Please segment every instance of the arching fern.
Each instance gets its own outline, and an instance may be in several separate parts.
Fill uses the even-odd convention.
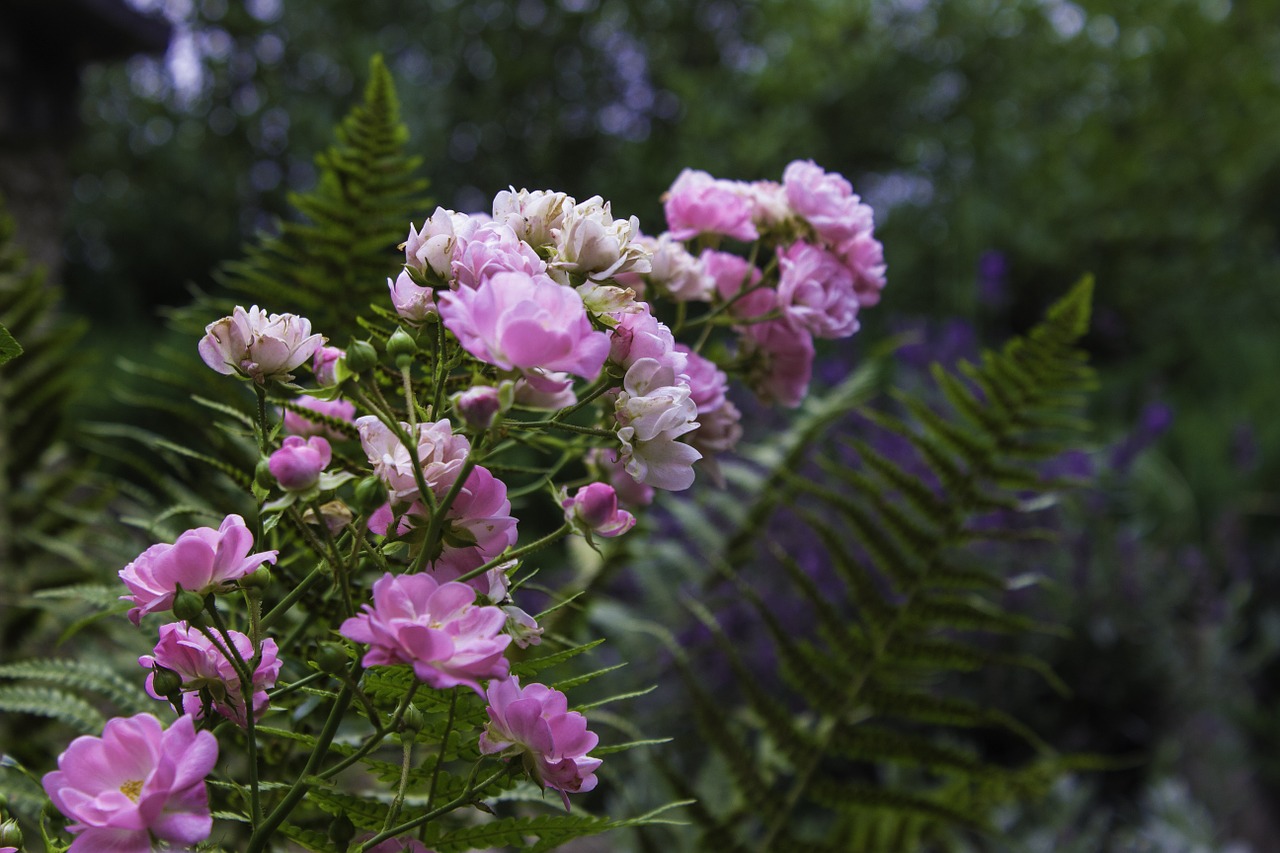
[[[860,404],[874,383],[871,365],[814,404],[783,441],[765,450],[754,465],[731,468],[729,493],[680,513],[699,553],[680,557],[686,565],[712,565],[715,575],[698,601],[684,601],[715,650],[702,654],[669,640],[692,702],[701,741],[664,769],[679,795],[702,799],[691,812],[702,828],[697,850],[947,850],[957,837],[987,833],[995,806],[1040,792],[1070,763],[999,707],[998,697],[966,695],[963,676],[989,666],[1020,666],[1066,690],[1041,662],[1006,651],[999,636],[1046,629],[1006,607],[1005,591],[1022,582],[991,570],[989,558],[998,543],[1043,539],[1034,516],[1072,483],[1046,476],[1044,463],[1071,447],[1088,425],[1077,416],[1094,380],[1083,353],[1073,346],[1087,328],[1092,286],[1086,279],[1069,293],[1033,331],[953,373],[934,365],[936,401],[900,393],[892,412]],[[835,429],[853,409],[858,429]],[[998,761],[989,748],[992,740],[1008,743]]]

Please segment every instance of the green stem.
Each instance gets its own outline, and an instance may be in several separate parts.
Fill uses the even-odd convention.
[[[245,853],[263,853],[280,824],[284,821],[311,787],[305,780],[311,777],[336,734],[352,696],[350,688],[345,686],[338,696],[303,770],[284,798],[261,823],[256,823]]]
[[[455,799],[412,820],[383,831],[367,841],[359,849],[361,853],[366,853],[381,842],[408,832],[468,803],[476,791],[482,790],[505,773],[506,769],[500,769],[489,776],[478,785],[473,784],[481,762],[477,762],[472,770],[462,793]]]
[[[409,776],[414,740],[412,736],[406,738],[402,733],[402,764],[399,782],[396,793],[389,807],[383,828],[385,830],[393,824],[403,805]]]
[[[505,552],[482,565],[460,576],[456,581],[463,582],[479,576],[499,565],[519,558],[542,548],[569,534],[573,529],[572,525],[566,521],[559,529],[525,546]]]
[[[236,670],[240,682],[242,711],[244,715],[249,768],[251,816],[255,825],[262,820],[256,735],[256,722],[253,704],[254,689],[253,674],[262,657],[260,647],[252,640],[254,653],[251,664],[244,661],[216,607],[215,601],[211,595],[206,601],[206,610],[226,643],[228,658]]]
[[[441,737],[440,747],[432,774],[426,805],[426,809],[430,811],[434,803],[441,766],[444,760],[449,735],[453,724],[457,701],[458,687],[451,689],[450,703],[444,731]],[[390,826],[390,819],[386,825]]]
[[[264,630],[280,616],[287,612],[306,592],[309,587],[327,574],[326,566],[322,564],[313,570],[261,619],[259,628]]]
[[[412,388],[412,383],[410,373],[410,368],[407,364],[400,368],[403,390],[411,431],[416,431],[417,425],[417,407]]]
[[[421,683],[415,681],[403,699],[387,725],[369,735],[358,750],[320,773],[318,778],[326,780],[336,775],[354,764],[378,746],[389,733],[397,728],[413,697]]]
[[[600,378],[594,386],[576,403],[557,412],[549,421],[560,422],[564,418],[578,411],[606,392],[614,387],[614,378],[605,373]]]

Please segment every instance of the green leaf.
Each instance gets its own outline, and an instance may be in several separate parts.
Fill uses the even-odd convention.
[[[23,349],[4,325],[0,323],[0,364],[3,364],[15,358],[23,353]]]

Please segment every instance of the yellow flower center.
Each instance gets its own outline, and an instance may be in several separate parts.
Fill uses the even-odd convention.
[[[141,780],[131,780],[122,784],[119,790],[127,796],[131,801],[138,802],[144,782]]]

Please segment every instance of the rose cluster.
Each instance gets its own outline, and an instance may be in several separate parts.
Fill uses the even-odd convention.
[[[151,653],[140,657],[149,694],[181,715],[167,730],[150,714],[109,721],[101,737],[75,740],[43,783],[77,837],[71,850],[149,850],[154,842],[190,845],[209,836],[211,821],[205,782],[217,758],[217,742],[207,728],[223,717],[252,737],[293,649],[270,631],[272,616],[305,600],[334,617],[325,629],[362,648],[361,667],[408,666],[419,685],[436,690],[468,689],[486,701],[488,722],[478,739],[479,753],[516,761],[538,785],[567,794],[594,789],[597,737],[559,691],[511,675],[510,650],[540,643],[543,629],[511,596],[524,554],[577,532],[590,543],[628,533],[656,490],[688,490],[698,469],[720,482],[717,459],[733,450],[742,433],[740,411],[730,398],[730,378],[742,380],[764,400],[797,407],[808,391],[816,338],[845,338],[857,331],[859,310],[877,303],[886,272],[871,213],[844,178],[799,160],[786,167],[781,182],[740,183],[685,169],[664,197],[667,231],[650,238],[598,196],[580,202],[561,192],[510,189],[497,194],[489,214],[463,214],[441,208],[407,234],[402,271],[387,283],[391,306],[403,327],[381,334],[385,362],[369,340],[331,348],[303,317],[241,308],[208,326],[197,351],[212,370],[249,381],[259,401],[254,429],[260,457],[252,482],[260,513],[258,532],[289,525],[322,562],[309,576],[289,575],[290,591],[263,617],[278,550],[254,550],[255,535],[237,514],[149,548],[120,571],[135,626],[150,614],[170,614]],[[513,500],[542,488],[555,501],[561,529],[521,548]],[[219,607],[234,591],[249,604],[243,632],[225,626]],[[356,684],[345,649],[314,666]],[[532,467],[512,453],[556,454],[560,460]],[[509,490],[505,472],[524,470],[540,478]],[[293,373],[309,363],[317,387],[299,389]],[[269,423],[268,394],[279,403],[280,429]],[[417,842],[387,842],[373,849],[419,849]]]

